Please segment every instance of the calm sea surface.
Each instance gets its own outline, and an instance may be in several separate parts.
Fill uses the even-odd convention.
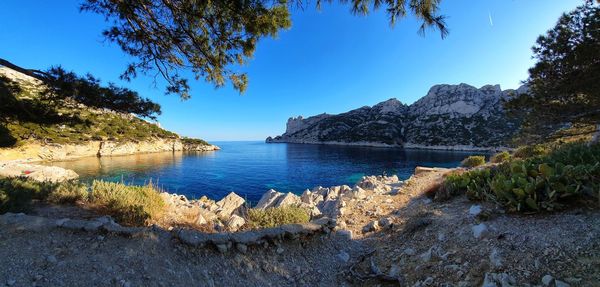
[[[432,151],[324,145],[292,144],[266,144],[262,142],[214,142],[223,149],[215,152],[168,152],[115,157],[87,158],[72,161],[51,163],[55,165],[75,170],[85,181],[99,179],[124,182],[128,184],[143,184],[151,180],[167,191],[185,195],[189,198],[198,198],[204,195],[214,199],[219,199],[233,191],[252,202],[256,202],[264,192],[271,188],[283,192],[293,192],[299,194],[305,189],[320,185],[325,187],[344,184],[352,185],[365,175],[396,174],[402,179],[408,178],[417,166],[456,167],[463,158],[474,153],[464,152]]]

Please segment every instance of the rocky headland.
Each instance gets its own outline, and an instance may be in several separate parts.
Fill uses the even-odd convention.
[[[522,87],[517,90],[502,90],[499,85],[489,85],[478,88],[465,84],[457,85],[436,85],[430,89],[427,95],[410,105],[406,105],[395,99],[385,101],[371,107],[367,106],[337,115],[323,114],[306,118],[301,116],[288,119],[285,133],[279,136],[266,138],[266,143],[283,143],[332,144],[430,149],[451,150],[494,150],[508,147],[519,126],[519,120],[508,116],[504,113],[503,102],[515,94],[522,93],[526,88]]]

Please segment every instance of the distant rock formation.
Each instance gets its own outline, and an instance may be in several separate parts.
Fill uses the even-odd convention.
[[[286,132],[280,136],[266,138],[266,142],[271,143],[287,142],[292,143],[313,143],[399,147],[437,149],[466,150],[485,150],[508,146],[512,137],[519,127],[519,120],[505,116],[502,102],[515,94],[526,91],[524,86],[516,90],[501,90],[499,85],[487,85],[478,89],[465,83],[457,85],[434,85],[425,96],[409,106],[402,103],[396,99],[387,100],[371,107],[367,106],[337,115],[323,114],[306,118],[298,117],[288,119]]]

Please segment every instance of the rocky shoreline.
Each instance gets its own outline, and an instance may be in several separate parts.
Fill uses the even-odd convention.
[[[512,150],[512,148],[503,146],[493,147],[482,147],[470,145],[454,145],[450,146],[440,145],[426,145],[410,143],[394,144],[389,144],[377,142],[366,142],[362,141],[354,142],[326,141],[320,141],[297,139],[284,139],[279,136],[275,137],[276,138],[269,137],[264,141],[267,143],[284,143],[307,144],[316,144],[331,145],[350,146],[373,147],[390,148],[394,148],[424,150],[456,151],[470,151],[491,152],[495,152],[508,150]]]
[[[213,145],[193,144],[186,143],[180,139],[169,139],[158,138],[149,140],[135,142],[91,141],[81,144],[46,144],[32,143],[14,148],[0,148],[0,162],[5,161],[37,162],[42,161],[62,161],[94,156],[99,157],[127,155],[171,151],[196,151],[203,152],[221,150],[218,146]]]

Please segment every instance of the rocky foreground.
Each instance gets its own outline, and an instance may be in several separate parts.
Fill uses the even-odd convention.
[[[224,225],[221,232],[208,233],[177,227],[170,230],[157,227],[138,229],[119,227],[109,219],[65,220],[62,213],[45,212],[29,215],[4,214],[0,218],[0,282],[10,286],[266,286],[369,286],[374,285],[411,286],[598,286],[600,279],[600,214],[597,209],[578,208],[549,214],[523,215],[507,214],[493,205],[472,202],[461,196],[442,202],[433,201],[425,195],[438,185],[446,169],[421,169],[409,180],[402,182],[393,177],[366,177],[354,187],[315,188],[298,197],[271,191],[264,195],[257,208],[267,208],[292,202],[313,207],[314,217],[327,218],[327,222],[315,221],[305,226],[296,225],[259,231],[226,232],[231,226]],[[201,201],[218,217],[240,201],[232,195],[220,202]],[[239,244],[243,238],[255,241],[251,244]],[[178,197],[183,204],[197,204]]]

